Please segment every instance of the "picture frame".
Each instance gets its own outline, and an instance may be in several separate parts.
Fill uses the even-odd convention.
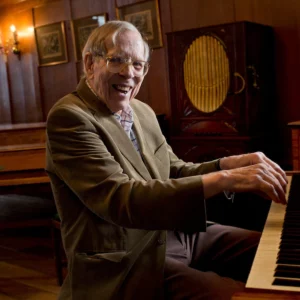
[[[82,51],[87,40],[92,31],[96,28],[101,26],[102,25],[107,22],[107,15],[108,14],[105,13],[101,14],[97,14],[73,20],[72,19],[71,25],[72,31],[75,56],[76,61],[80,61],[82,58]]]
[[[159,9],[158,0],[149,0],[116,8],[116,14],[118,19],[130,22],[134,24],[140,31],[145,39],[148,41],[150,48],[158,48],[163,46],[162,41],[161,29]]]
[[[60,22],[49,24],[35,28],[35,36],[38,54],[39,66],[47,66],[60,64],[68,62],[68,56],[66,43],[65,28],[64,21]]]

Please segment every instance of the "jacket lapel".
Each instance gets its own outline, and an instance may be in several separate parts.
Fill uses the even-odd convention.
[[[105,118],[103,117],[99,118],[99,114],[96,114],[95,116],[99,122],[106,129],[110,136],[114,137],[114,141],[120,151],[126,158],[140,175],[146,180],[152,179],[140,155],[135,148],[132,142],[127,135],[117,120],[112,116]]]
[[[134,126],[137,140],[138,140],[141,149],[141,153],[143,157],[145,163],[148,169],[152,176],[152,178],[161,179],[160,173],[159,172],[155,166],[156,166],[154,158],[154,154],[150,151],[151,148],[149,147],[146,139],[141,125],[139,119],[135,113],[134,111]]]
[[[81,80],[77,88],[77,92],[80,97],[86,104],[100,125],[108,132],[109,136],[113,137],[113,141],[116,145],[119,150],[123,155],[131,164],[138,173],[146,180],[152,179],[141,157],[134,147],[130,139],[125,132],[120,124],[115,118],[105,104],[98,99],[89,88],[86,84],[84,80]],[[134,115],[135,119],[134,122],[138,118]],[[143,148],[142,144],[140,148]]]

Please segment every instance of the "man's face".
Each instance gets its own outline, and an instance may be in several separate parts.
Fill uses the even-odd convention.
[[[131,99],[135,97],[138,92],[144,78],[144,76],[136,77],[133,73],[133,69],[132,65],[127,65],[118,73],[112,73],[107,70],[106,60],[100,57],[95,59],[88,77],[90,83],[95,92],[102,98],[107,105],[114,113],[124,109],[129,103]],[[129,58],[133,60],[140,60],[144,61],[146,60],[143,41],[138,33],[133,31],[126,31],[120,34],[116,39],[116,44],[114,47],[111,41],[106,42],[106,46],[108,50],[107,57],[114,56]]]

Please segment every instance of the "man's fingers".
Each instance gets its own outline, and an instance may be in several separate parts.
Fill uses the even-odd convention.
[[[280,174],[282,178],[285,182],[287,185],[288,180],[285,172],[281,169],[279,165],[274,162],[267,157],[265,155],[265,158],[264,158],[267,164],[271,166],[276,172]]]
[[[275,172],[270,168],[266,168],[263,172],[263,176],[262,180],[263,180],[265,184],[264,188],[266,189],[266,193],[269,195],[272,200],[278,203],[286,204],[285,188],[286,184],[282,185],[279,179],[282,177],[277,175],[279,174]]]

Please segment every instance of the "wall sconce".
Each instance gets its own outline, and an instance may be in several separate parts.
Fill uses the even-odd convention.
[[[12,26],[11,24],[10,29],[13,34],[13,41],[12,52],[17,55],[20,56],[21,52],[19,48],[18,34],[17,33],[16,28],[13,24]]]
[[[6,61],[7,63],[7,47],[4,47],[3,43],[2,34],[0,30],[0,55],[3,55],[5,63]]]
[[[13,25],[11,25],[10,28],[10,30],[12,34],[12,38],[9,38],[4,44],[1,31],[0,32],[0,55],[3,55],[4,61],[7,62],[7,56],[10,51],[16,55],[17,55],[20,60],[20,56],[21,52],[19,46],[18,35],[16,29],[17,28]]]

